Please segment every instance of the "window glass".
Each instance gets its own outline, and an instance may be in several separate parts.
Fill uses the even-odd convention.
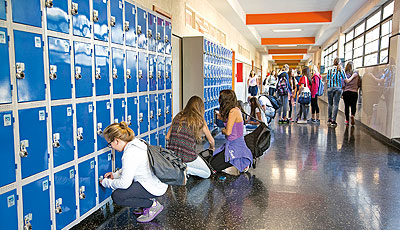
[[[380,63],[387,63],[388,61],[388,51],[387,49],[385,50],[380,52]]]
[[[345,60],[348,61],[346,60],[351,60],[352,58],[352,51],[348,51],[350,52],[346,52],[345,55]]]
[[[382,24],[382,36],[389,34],[392,32],[392,20],[390,20]]]
[[[362,35],[361,37],[357,38],[354,42],[354,48],[357,48],[363,45],[364,43],[363,39],[364,40],[363,36]]]
[[[367,54],[378,51],[379,47],[379,40],[376,40],[372,42],[365,45],[365,54]]]
[[[392,15],[393,13],[394,5],[394,1],[391,2],[391,3],[386,6],[385,7],[383,11],[383,19],[384,19]]]
[[[351,41],[349,40],[353,39],[354,31],[352,30],[346,34],[345,39],[346,42]]]
[[[362,66],[362,57],[358,58],[357,58],[353,60],[354,66],[356,68],[357,68]]]
[[[354,57],[359,57],[363,55],[363,47],[360,47],[354,50]]]
[[[382,50],[383,49],[388,48],[389,44],[389,35],[382,37],[381,40],[381,45],[380,49]]]
[[[357,36],[364,32],[365,30],[365,22],[362,23],[358,26],[355,28],[355,36]]]
[[[366,34],[365,44],[366,43],[368,43],[379,38],[379,27],[376,27],[376,28]]]
[[[352,42],[348,42],[350,43],[346,43],[345,46],[345,52],[348,52],[352,50]]]
[[[375,53],[365,56],[364,63],[365,66],[374,65],[378,64],[377,63],[377,57],[378,53]]]
[[[367,28],[366,28],[367,30],[371,28],[380,22],[381,11],[379,9],[379,11],[374,14],[374,15],[367,19]]]

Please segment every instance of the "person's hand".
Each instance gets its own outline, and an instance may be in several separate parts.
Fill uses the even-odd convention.
[[[209,150],[215,151],[215,146],[213,145],[209,147]]]
[[[225,136],[226,134],[226,128],[222,128],[221,131]]]
[[[104,178],[114,179],[112,172],[107,172],[104,176]]]

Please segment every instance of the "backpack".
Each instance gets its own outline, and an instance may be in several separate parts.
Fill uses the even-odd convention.
[[[322,96],[324,92],[324,82],[323,82],[321,77],[317,77],[319,78],[319,82],[318,89],[316,93],[316,96]]]
[[[266,96],[268,98],[272,105],[275,110],[277,110],[281,107],[281,103],[275,96],[271,95],[263,95],[261,96]]]
[[[288,89],[286,79],[285,77],[281,77],[278,83],[277,88],[277,92],[279,96],[282,96],[287,95],[288,91]]]
[[[306,82],[305,86],[304,86],[302,91],[299,96],[298,101],[301,104],[309,104],[311,101],[311,93],[309,88],[308,87],[308,80],[306,77]]]

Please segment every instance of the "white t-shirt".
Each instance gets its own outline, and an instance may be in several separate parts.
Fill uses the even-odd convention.
[[[132,141],[128,142],[124,149],[124,152],[122,158],[122,168],[113,174],[114,179],[104,178],[101,184],[105,187],[114,189],[127,189],[131,185],[133,181],[138,182],[150,193],[155,196],[160,196],[164,194],[168,188],[167,184],[163,183],[155,176],[150,167],[149,162],[147,151],[147,145],[135,137]]]
[[[275,112],[275,110],[272,105],[272,104],[269,99],[265,96],[261,96],[259,97],[259,101],[260,105],[264,108],[265,106],[265,112],[264,116],[269,115],[267,116],[273,117]]]
[[[257,77],[256,76],[254,77],[249,78],[249,86],[257,86]]]

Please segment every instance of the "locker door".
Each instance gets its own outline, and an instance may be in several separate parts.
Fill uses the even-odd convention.
[[[116,94],[120,94],[125,92],[124,68],[124,51],[121,49],[116,48],[112,48],[112,64],[113,70],[112,68],[113,88],[113,93]]]
[[[147,135],[145,136],[143,136],[142,139],[148,143],[149,143],[149,136]]]
[[[0,0],[0,20],[6,20],[6,4],[5,0]]]
[[[158,145],[158,137],[157,132],[150,134],[150,144],[156,146]]]
[[[33,229],[49,230],[51,229],[50,204],[50,200],[49,189],[50,185],[48,176],[46,176],[22,187],[23,207],[23,216],[24,228],[31,229],[27,227],[30,225],[32,230]]]
[[[126,121],[125,116],[125,114],[126,102],[124,98],[120,98],[118,99],[114,99],[114,106],[113,104],[114,112],[114,123],[118,123],[122,121]]]
[[[165,94],[161,93],[162,94],[158,94],[158,105],[157,107],[158,125],[160,127],[164,126],[165,122],[165,112],[164,114],[165,106]]]
[[[158,90],[164,90],[165,88],[165,60],[163,56],[158,56],[157,59],[157,70],[158,86]]]
[[[167,92],[169,93],[166,93],[166,109],[165,107],[166,111],[165,110],[166,117],[166,124],[167,124],[171,123],[172,119],[172,96],[171,92]]]
[[[138,69],[139,87],[139,92],[143,92],[147,91],[148,79],[147,64],[148,56],[147,58],[147,53],[141,52],[139,52],[138,55]]]
[[[123,152],[121,152],[115,151],[115,169],[116,171],[122,168],[122,158]]]
[[[95,162],[94,158],[89,159],[83,162],[78,165],[79,185],[79,198],[80,212],[80,216],[81,216],[94,207],[95,207],[96,203],[96,191],[95,166]]]
[[[147,12],[141,8],[139,7],[137,7],[137,30],[136,30],[138,37],[138,48],[143,49],[147,49]]]
[[[110,24],[111,28],[111,39],[112,43],[121,44],[122,46],[124,38],[122,21],[123,19],[122,15],[123,11],[123,1],[121,0],[111,0],[110,4],[111,12]]]
[[[165,143],[166,143],[165,141],[166,129],[160,129],[158,132],[158,141],[159,141],[158,145],[164,148],[165,148]]]
[[[68,4],[68,0],[62,0],[60,1],[54,1],[53,0],[51,4],[45,4],[46,8],[47,25],[47,29],[53,31],[60,32],[68,34],[69,32],[69,23]]]
[[[136,10],[135,5],[132,4],[128,2],[125,2],[125,21],[124,25],[125,35],[126,44],[127,46],[136,47],[137,42],[136,27]]]
[[[112,171],[112,154],[109,150],[108,152],[102,154],[98,156],[98,174],[100,178],[104,177],[105,174]],[[112,190],[108,188],[107,189],[102,186],[99,184],[99,203],[103,202],[106,199],[111,196]],[[97,181],[96,181],[96,183],[100,183]]]
[[[164,54],[165,50],[164,43],[164,26],[165,21],[162,19],[158,17],[157,18],[157,32],[156,36],[157,46],[157,52],[163,54]]]
[[[42,19],[41,11],[40,0],[33,0],[29,1],[23,0],[13,0],[11,4],[12,4],[12,12],[13,22],[37,27],[41,27]]]
[[[1,200],[0,207],[1,213],[0,218],[0,222],[5,224],[6,222],[8,230],[9,229],[18,229],[18,225],[17,204],[17,197],[16,190],[12,190],[12,191],[7,192],[0,195],[0,202]]]
[[[107,7],[107,0],[93,0],[93,9],[94,39],[104,41],[108,41],[108,28]]]
[[[109,67],[109,48],[105,46],[95,45],[94,49],[95,51],[95,80],[96,92],[96,96],[105,95],[109,95],[110,93],[110,88]]]
[[[148,131],[149,120],[148,117],[148,96],[146,95],[144,95],[139,97],[139,118],[140,134],[142,134]]]
[[[73,160],[74,158],[74,144],[73,137],[74,139],[73,132],[73,113],[71,105],[63,105],[59,106],[54,106],[51,108],[52,112],[52,143],[53,153],[54,167],[58,166]]]
[[[131,97],[127,99],[127,111],[128,113],[127,118],[127,122],[130,126],[130,128],[134,131],[135,135],[137,135],[139,134],[138,129],[138,98],[136,97]]]
[[[172,29],[171,26],[171,22],[167,21],[165,21],[165,36],[164,40],[165,48],[165,53],[167,54],[171,54],[171,48],[172,50],[171,43],[171,38],[172,40],[171,34],[172,36],[171,29]]]
[[[157,59],[155,55],[149,54],[149,91],[155,91],[157,88],[156,71],[157,63]]]
[[[73,35],[90,38],[91,36],[91,28],[90,15],[89,0],[72,0],[71,7],[72,20],[73,28]]]
[[[93,105],[90,101],[90,103],[85,103],[77,104],[76,106],[77,128],[77,135],[76,137],[78,141],[77,148],[78,146],[78,157],[81,157],[91,153],[94,152],[94,135],[93,130],[94,132],[93,121]]]
[[[97,150],[103,149],[103,148],[107,147],[107,142],[102,135],[103,130],[109,125],[111,124],[111,120],[110,115],[111,104],[109,100],[103,100],[105,101],[100,101],[96,102],[96,109],[97,125],[96,129],[97,137]]]
[[[47,138],[46,115],[46,111],[44,106],[39,108],[35,108],[29,109],[19,110],[19,128],[20,136],[19,149],[19,154],[21,158],[21,164],[22,178],[25,178],[40,172],[48,169],[48,157]]]
[[[150,131],[153,130],[157,129],[157,117],[158,119],[157,112],[157,99],[156,94],[152,94],[150,95],[149,96],[149,102],[150,100],[149,107],[149,111],[150,127]]]
[[[55,206],[56,228],[60,230],[76,219],[76,209],[75,186],[75,171],[74,166],[72,166],[54,174],[55,198],[54,204]]]
[[[92,51],[90,47],[90,44],[86,43],[78,42],[74,42],[75,66],[74,68],[75,72],[74,74],[75,78],[75,90],[77,98],[84,97],[88,97],[92,96],[92,58]]]
[[[148,42],[149,51],[151,51],[156,52],[157,48],[156,38],[157,30],[156,31],[157,18],[156,16],[150,13],[148,13],[148,28],[147,32]]]
[[[0,104],[7,103],[11,103],[12,101],[11,88],[10,78],[9,57],[8,45],[7,33],[7,29],[3,28],[0,28],[0,55],[4,61],[0,62],[0,92],[2,92],[0,95]],[[4,4],[6,3],[1,3],[1,1],[0,0],[0,4]]]
[[[127,50],[126,53],[126,69],[127,87],[127,93],[137,92],[138,85],[137,74],[137,64],[138,62],[137,57],[138,59],[137,52],[135,51]]]
[[[13,120],[11,110],[6,112],[0,112],[1,119],[0,130],[0,144],[2,147],[2,159],[0,162],[0,167],[2,176],[0,178],[0,187],[15,182],[16,178],[15,171],[14,145],[13,126]]]
[[[14,30],[15,54],[17,85],[18,102],[23,102],[43,100],[45,99],[45,91],[43,63],[43,59],[42,36],[38,34],[31,33],[19,31]]]
[[[171,89],[172,83],[172,61],[171,57],[166,57],[165,60],[166,71],[165,75],[166,81],[166,89]]]
[[[71,84],[71,77],[70,48],[70,44],[68,40],[61,39],[50,37],[48,39],[49,65],[49,70],[51,98],[52,100],[63,99],[67,99],[72,97]]]

